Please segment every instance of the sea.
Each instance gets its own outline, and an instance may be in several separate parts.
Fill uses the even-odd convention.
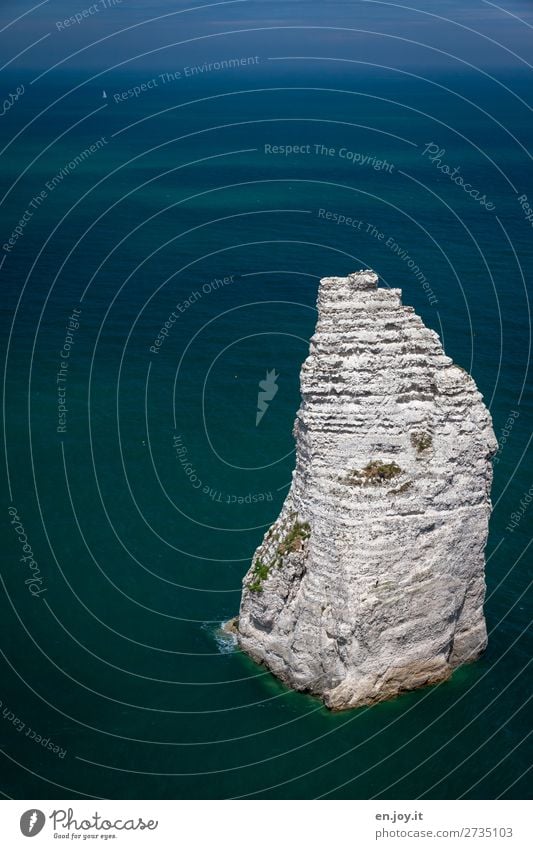
[[[532,471],[528,458],[532,401],[528,372],[531,346],[532,184],[528,78],[522,72],[474,73],[469,67],[430,75],[337,62],[254,63],[213,69],[165,80],[156,67],[89,75],[60,69],[24,91],[1,119],[2,246],[1,251],[5,495],[1,531],[2,575],[0,730],[5,795],[16,798],[227,799],[443,799],[526,798],[528,781],[527,702]],[[486,556],[488,648],[482,658],[442,683],[372,707],[331,714],[314,696],[293,692],[241,653],[220,625],[238,612],[242,580],[257,546],[282,506],[294,468],[293,424],[299,404],[299,374],[314,330],[319,279],[372,267],[438,333],[450,358],[471,373],[491,412],[500,447],[494,461],[493,510]],[[279,387],[259,422],[255,420],[261,380]],[[13,93],[22,78],[7,70],[3,88]]]

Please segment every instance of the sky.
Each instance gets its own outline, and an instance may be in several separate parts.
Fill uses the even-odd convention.
[[[533,57],[533,0],[503,0],[497,3],[482,0],[446,0],[442,2],[363,0],[230,0],[214,3],[177,0],[46,0],[36,3],[31,0],[3,0],[0,12],[0,55],[2,66],[11,73],[44,70],[55,76],[66,70],[92,71],[117,65],[128,70],[151,68],[164,71],[191,62],[215,61],[225,56],[272,55],[355,57],[363,61],[413,69],[442,68],[452,70],[469,65],[486,69],[526,70]],[[78,14],[78,20],[67,21]]]

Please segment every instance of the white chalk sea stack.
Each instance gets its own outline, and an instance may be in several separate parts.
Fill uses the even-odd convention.
[[[400,289],[378,288],[378,276],[371,271],[360,271],[345,277],[322,278],[318,298],[318,321],[301,374],[301,404],[295,423],[296,465],[291,486],[280,515],[265,536],[244,579],[237,629],[240,648],[293,688],[319,695],[328,707],[337,710],[372,704],[415,688],[445,680],[457,666],[475,660],[486,647],[484,557],[490,511],[491,459],[497,447],[490,416],[472,378],[446,356],[436,333],[426,327],[411,307],[402,305]]]

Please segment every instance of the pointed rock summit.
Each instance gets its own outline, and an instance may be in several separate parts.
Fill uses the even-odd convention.
[[[449,677],[455,666],[475,660],[486,647],[484,557],[490,511],[491,459],[497,448],[491,419],[472,378],[444,353],[439,338],[401,299],[401,290],[378,288],[378,276],[370,270],[321,280],[318,298],[318,321],[301,374],[301,405],[295,422],[296,464],[292,484],[280,514],[257,549],[244,580],[237,636],[241,648],[291,687],[318,695],[334,710],[374,703]]]

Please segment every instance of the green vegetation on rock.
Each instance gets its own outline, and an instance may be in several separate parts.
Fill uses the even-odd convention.
[[[279,545],[277,551],[279,555],[283,556],[288,553],[298,551],[303,548],[303,542],[310,537],[310,528],[309,523],[296,521],[285,537]]]
[[[390,480],[400,474],[403,470],[395,463],[386,463],[376,460],[369,463],[365,466],[363,470],[352,470],[342,481],[352,485],[363,485],[370,484],[375,486]]]
[[[263,590],[262,585],[263,581],[267,578],[271,567],[259,559],[255,562],[252,574],[254,577],[253,581],[248,585],[251,592],[262,592]]]
[[[282,566],[284,556],[302,550],[304,541],[308,539],[310,535],[310,526],[308,522],[301,522],[296,520],[277,547],[275,557],[271,562],[267,564],[260,559],[256,559],[252,572],[252,580],[248,585],[248,589],[252,592],[258,593],[263,592],[263,583],[270,573],[271,569],[275,567],[279,568]],[[267,535],[266,540],[272,539],[272,528]],[[278,537],[276,533],[273,537],[275,541]]]
[[[431,435],[425,432],[411,434],[411,443],[419,453],[429,448],[432,444],[432,439]]]

